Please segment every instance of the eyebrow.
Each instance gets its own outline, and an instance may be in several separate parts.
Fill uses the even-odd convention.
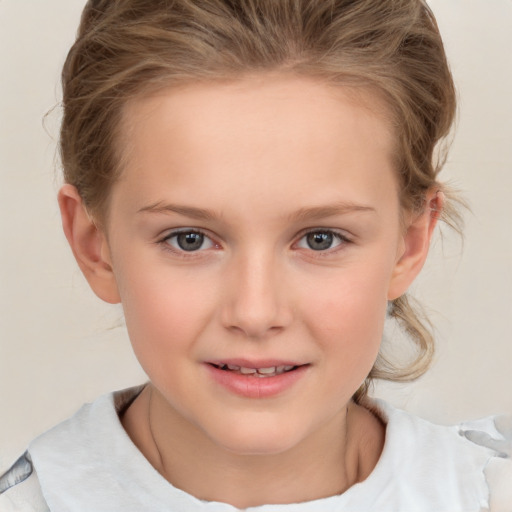
[[[376,212],[375,208],[350,202],[339,202],[330,205],[326,205],[302,208],[292,214],[288,217],[291,222],[298,222],[308,221],[357,212]],[[165,214],[174,213],[198,220],[210,221],[220,217],[214,211],[207,209],[176,204],[165,203],[161,201],[142,208],[138,210],[138,214],[144,212]]]
[[[176,213],[191,218],[199,220],[212,220],[217,217],[213,211],[206,209],[182,205],[164,203],[160,201],[151,205],[142,208],[138,210],[138,213],[146,212],[155,213]]]
[[[351,202],[338,202],[333,204],[313,207],[302,208],[290,215],[289,220],[298,222],[315,220],[349,213],[360,212],[367,212],[376,213],[375,208],[369,206],[356,204]]]

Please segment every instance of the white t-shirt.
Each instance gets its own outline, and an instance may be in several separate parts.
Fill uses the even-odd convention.
[[[491,418],[449,427],[435,425],[376,399],[371,405],[386,424],[386,438],[383,452],[375,468],[366,480],[353,486],[340,495],[297,504],[250,507],[247,512],[479,512],[489,510],[496,512],[512,512],[512,423],[511,419]],[[39,437],[30,444],[28,451],[7,474],[0,478],[0,512],[147,512],[236,512],[236,507],[223,503],[202,501],[173,486],[156,471],[132,442],[121,425],[118,414],[132,401],[141,388],[134,388],[101,397],[93,403],[84,405],[74,416]]]

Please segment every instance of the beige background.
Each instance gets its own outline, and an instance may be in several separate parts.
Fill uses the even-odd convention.
[[[145,378],[130,350],[122,323],[121,308],[104,305],[87,289],[61,233],[55,195],[59,183],[56,144],[59,116],[58,106],[43,122],[43,115],[58,103],[60,96],[58,74],[75,31],[83,0],[4,0],[0,4],[0,341],[0,470],[7,467],[33,436],[71,414],[77,407],[104,392],[141,382]],[[438,17],[460,94],[460,116],[457,134],[444,177],[455,181],[470,201],[474,213],[468,217],[464,252],[456,236],[447,232],[443,246],[437,241],[416,290],[433,312],[439,347],[437,361],[430,373],[414,385],[377,387],[377,393],[400,405],[439,422],[450,422],[497,412],[512,411],[512,337],[510,331],[512,312],[512,0],[431,0],[431,4]]]

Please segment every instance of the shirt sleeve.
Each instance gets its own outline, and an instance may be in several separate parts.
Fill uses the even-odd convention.
[[[29,454],[25,452],[5,474],[0,477],[0,511],[5,512],[50,512],[47,503],[44,499],[36,472],[33,467]]]
[[[488,461],[484,469],[484,473],[489,490],[489,512],[512,512],[512,416],[501,416],[480,421],[473,424],[469,423],[461,425],[461,434],[473,443],[493,450],[494,454]]]

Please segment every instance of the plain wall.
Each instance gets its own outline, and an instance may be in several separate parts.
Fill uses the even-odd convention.
[[[62,234],[55,196],[60,181],[56,152],[59,118],[59,72],[77,26],[83,0],[2,0],[0,4],[0,296],[0,470],[6,468],[34,436],[73,413],[83,402],[92,400],[100,394],[139,383],[146,378],[132,354],[122,322],[121,307],[104,305],[88,290]],[[512,302],[512,29],[512,0],[432,0],[451,62],[460,97],[460,112],[456,137],[443,177],[461,187],[474,212],[468,216],[464,249],[458,237],[447,230],[443,245],[438,238],[415,290],[432,312],[438,343],[436,363],[426,376],[412,385],[377,385],[376,394],[437,422],[452,422],[497,412],[512,412],[512,345],[511,338]]]

